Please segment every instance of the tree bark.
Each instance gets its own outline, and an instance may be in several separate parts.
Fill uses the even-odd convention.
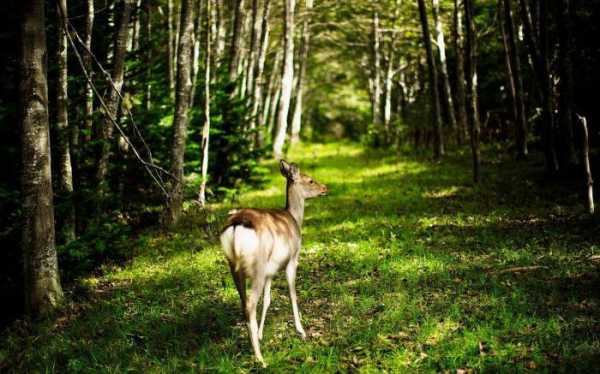
[[[560,92],[559,111],[560,115],[559,119],[560,127],[560,153],[559,151],[561,168],[566,169],[576,162],[575,155],[573,136],[574,100],[575,93],[574,86],[572,56],[572,33],[571,4],[570,0],[560,0],[560,19],[559,23],[560,46],[559,52],[560,70]]]
[[[589,214],[594,214],[595,208],[594,208],[593,185],[593,181],[589,157],[589,150],[588,131],[586,118],[582,116],[578,116],[578,121],[580,125],[582,133],[581,140],[582,138],[582,150],[581,154],[582,162],[581,160],[584,170],[584,180],[585,184],[586,196],[585,202],[586,208]]]
[[[191,68],[193,30],[193,0],[181,0],[181,17],[180,15],[181,29],[179,40],[177,62],[177,79],[175,109],[173,124],[173,130],[174,132],[171,159],[171,173],[175,179],[171,183],[170,197],[165,212],[165,225],[171,225],[177,223],[181,215],[183,199],[183,174],[185,147],[187,136],[187,131],[190,97],[192,85],[190,68]]]
[[[193,38],[192,43],[193,54],[192,57],[192,86],[190,94],[190,107],[194,106],[198,75],[200,71],[200,50],[202,30],[201,24],[202,14],[203,5],[202,0],[194,0],[194,3],[197,8],[195,14],[194,25],[194,29],[192,35]],[[204,0],[205,1],[211,1],[209,0]],[[210,48],[210,43],[208,45]]]
[[[32,316],[42,315],[51,311],[61,303],[63,296],[59,273],[55,241],[54,214],[48,112],[48,97],[46,57],[47,53],[45,23],[45,9],[43,0],[23,1],[20,25],[21,30],[20,75],[19,89],[21,129],[22,179],[21,178],[23,218],[22,245],[24,260],[25,312]]]
[[[84,120],[83,127],[84,141],[88,143],[91,139],[93,121],[94,105],[93,107],[94,97],[93,90],[90,82],[86,80],[85,85],[85,95]],[[85,48],[91,51],[93,34],[94,18],[94,0],[87,0],[86,5],[86,16],[84,40]],[[85,68],[93,77],[92,60],[91,55],[87,53],[83,53],[83,60]]]
[[[392,105],[392,94],[394,70],[394,66],[393,62],[394,58],[394,51],[393,38],[390,43],[387,58],[387,63],[386,70],[384,78],[383,93],[384,102],[383,107],[383,134],[380,134],[383,136],[382,143],[387,145],[389,142],[391,118],[392,112],[391,113]]]
[[[212,58],[211,53],[211,27],[212,23],[211,16],[211,0],[206,0],[206,16],[205,47],[206,49],[205,54],[204,99],[204,124],[202,132],[201,149],[202,158],[201,163],[201,181],[198,200],[199,200],[201,207],[205,207],[206,201],[206,188],[208,168],[209,158],[210,122],[210,92],[211,70],[211,62]]]
[[[379,16],[376,11],[373,16],[372,27],[372,57],[373,61],[372,84],[372,122],[379,132],[381,124],[381,62],[380,41],[379,20]]]
[[[523,85],[520,58],[515,27],[512,12],[511,0],[503,0],[504,6],[504,19],[505,29],[507,33],[507,53],[509,57],[510,68],[512,75],[512,82],[514,82],[514,107],[513,111],[515,115],[517,158],[525,158],[528,154],[528,146],[527,142],[528,130],[527,120],[525,110],[525,105]]]
[[[273,125],[272,124],[277,106],[280,89],[279,82],[281,78],[281,74],[278,74],[283,54],[281,50],[278,50],[274,57],[274,61],[270,76],[268,88],[266,93],[266,97],[262,112],[261,123],[267,126],[267,133],[271,134]]]
[[[455,132],[457,137],[457,143],[461,144],[460,131],[457,131],[456,117],[454,111],[454,107],[447,65],[445,42],[443,31],[443,24],[440,15],[439,4],[439,0],[432,0],[432,9],[434,25],[436,32],[437,47],[440,67],[439,70],[443,85],[443,98],[449,121],[451,130]]]
[[[305,7],[306,15],[305,15],[302,27],[302,41],[299,56],[300,57],[296,89],[296,97],[294,109],[292,117],[291,136],[291,145],[300,142],[300,133],[302,125],[303,97],[304,83],[308,62],[310,38],[310,19],[313,6],[313,0],[305,0]]]
[[[119,23],[114,44],[113,57],[113,64],[111,78],[115,88],[109,86],[109,92],[105,101],[108,109],[113,115],[106,115],[104,119],[101,123],[100,134],[100,153],[97,166],[96,177],[99,191],[102,193],[106,191],[106,177],[108,173],[109,160],[111,152],[111,142],[114,128],[110,118],[117,118],[120,100],[119,95],[122,89],[124,81],[125,58],[129,29],[129,25],[131,10],[133,4],[133,0],[124,0]]]
[[[467,88],[466,92],[467,102],[467,112],[469,124],[471,146],[473,167],[473,179],[474,183],[478,183],[480,179],[480,123],[478,107],[477,80],[477,68],[475,36],[475,30],[472,0],[464,0],[465,11],[466,35],[466,68]]]
[[[248,55],[249,57],[246,74],[247,79],[245,96],[254,99],[253,94],[254,91],[255,67],[257,63],[260,52],[260,39],[262,32],[262,10],[259,0],[252,0],[251,33],[249,51]],[[250,119],[250,128],[254,127],[253,121]]]
[[[174,68],[173,64],[175,59],[174,58],[174,47],[175,41],[173,29],[173,0],[167,0],[167,26],[168,34],[167,57],[168,83],[169,83],[169,97],[173,95],[175,84],[174,72]]]
[[[58,169],[59,180],[58,187],[58,191],[61,202],[66,206],[65,213],[61,220],[60,234],[59,239],[67,243],[75,239],[75,211],[73,201],[73,172],[71,160],[71,153],[70,142],[71,132],[69,127],[68,114],[68,70],[67,37],[66,33],[67,19],[62,17],[68,17],[67,0],[58,0],[57,5],[57,53],[56,55],[58,72],[56,82],[56,125],[57,143]]]
[[[465,83],[464,60],[463,12],[460,4],[460,0],[454,0],[454,42],[456,53],[456,65],[455,69],[456,79],[456,102],[458,142],[462,144],[467,137],[467,122],[468,124],[466,109],[466,92]]]
[[[283,67],[281,83],[281,95],[280,99],[276,133],[273,143],[273,155],[275,159],[281,159],[288,125],[288,115],[290,107],[291,96],[293,87],[294,71],[294,22],[295,0],[285,0],[284,25],[284,46]]]
[[[144,80],[144,87],[143,106],[146,111],[150,111],[152,103],[151,99],[152,85],[151,87],[152,73],[152,38],[152,24],[151,20],[152,8],[151,0],[143,0],[143,26],[144,38],[143,36],[144,50],[143,57],[145,61]]]
[[[270,4],[270,0],[265,0],[263,4],[261,33],[260,40],[260,50],[255,71],[255,77],[253,81],[253,104],[251,116],[254,124],[252,128],[259,128],[256,132],[255,139],[255,146],[262,147],[264,142],[263,135],[263,130],[259,127],[265,124],[259,113],[262,106],[263,106],[264,86],[264,68],[269,45],[268,45],[270,30],[269,20]]]
[[[440,160],[444,153],[444,149],[442,129],[441,109],[439,100],[438,85],[437,69],[433,52],[425,4],[424,0],[418,0],[419,12],[423,35],[423,41],[426,49],[426,53],[429,77],[431,101],[432,107],[434,108],[433,127],[434,140],[433,151],[433,156],[434,160]]]
[[[229,56],[229,64],[228,68],[230,81],[234,81],[237,79],[241,53],[242,29],[244,18],[244,0],[235,0],[234,17],[232,35]]]

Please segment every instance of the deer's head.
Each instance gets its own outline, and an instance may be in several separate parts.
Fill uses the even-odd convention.
[[[300,194],[304,199],[327,195],[328,190],[326,185],[319,183],[310,176],[300,173],[298,166],[294,163],[289,163],[282,159],[280,162],[280,168],[281,174],[288,180],[288,188],[293,188],[300,193]]]

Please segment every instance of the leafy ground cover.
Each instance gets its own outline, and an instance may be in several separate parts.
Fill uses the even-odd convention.
[[[303,321],[310,339],[302,341],[295,333],[284,275],[275,279],[262,349],[271,372],[398,372],[562,370],[594,371],[600,363],[600,279],[597,265],[590,257],[598,254],[598,223],[582,217],[579,197],[559,187],[539,189],[541,183],[551,183],[533,170],[542,170],[536,158],[524,164],[503,160],[486,161],[483,183],[475,188],[470,182],[468,155],[453,155],[439,165],[414,156],[368,152],[353,144],[302,145],[288,157],[300,164],[302,170],[330,187],[330,196],[308,202],[297,285]],[[235,290],[215,235],[230,206],[279,207],[283,202],[283,182],[274,163],[266,164],[272,171],[267,187],[241,195],[239,202],[217,205],[207,215],[191,206],[185,220],[173,230],[150,232],[138,238],[132,260],[120,266],[106,266],[101,275],[82,278],[70,294],[72,301],[55,322],[15,325],[1,336],[0,369],[9,372],[187,372],[251,372],[263,370],[254,362]],[[488,158],[500,152],[489,151]]]

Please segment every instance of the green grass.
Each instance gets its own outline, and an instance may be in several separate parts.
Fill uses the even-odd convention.
[[[577,369],[582,372],[597,371],[600,364],[600,278],[597,265],[585,258],[598,252],[598,224],[579,216],[582,210],[576,187],[560,188],[540,176],[541,166],[535,159],[523,165],[495,159],[484,164],[483,184],[472,187],[467,155],[455,155],[438,165],[412,156],[367,152],[352,144],[301,145],[288,158],[299,163],[302,171],[329,185],[331,196],[310,201],[306,211],[303,246],[297,284],[304,326],[310,338],[305,342],[296,335],[283,273],[273,283],[273,300],[267,319],[262,347],[269,372],[382,372],[454,372],[458,369],[489,372],[532,370],[551,371]],[[107,267],[101,276],[82,279],[72,292],[70,304],[56,321],[32,325],[18,324],[4,334],[0,348],[0,369],[18,372],[241,372],[262,371],[254,360],[232,280],[214,235],[231,204],[214,206],[208,217],[192,207],[181,224],[169,232],[150,232],[139,238],[133,261],[120,267]],[[278,175],[276,164],[270,161],[270,182],[264,189],[243,194],[236,206],[278,207],[283,203],[283,179]],[[501,272],[517,266],[541,266],[537,270]],[[500,153],[490,149],[488,156]]]

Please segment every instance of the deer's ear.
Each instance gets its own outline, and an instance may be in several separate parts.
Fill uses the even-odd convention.
[[[299,176],[299,169],[297,165],[293,163],[289,163],[281,158],[280,163],[280,171],[282,175],[293,180],[297,179]]]

